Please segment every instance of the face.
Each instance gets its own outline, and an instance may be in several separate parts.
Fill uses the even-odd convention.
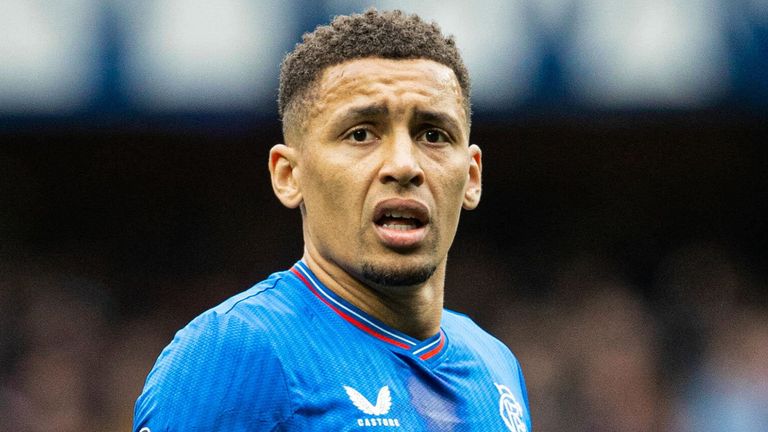
[[[283,203],[301,205],[303,217],[305,246],[315,259],[338,268],[372,286],[402,286],[423,284],[444,263],[456,231],[462,207],[472,209],[479,203],[480,193],[481,156],[479,147],[468,145],[468,122],[458,81],[450,68],[429,60],[395,60],[370,58],[347,62],[327,69],[320,80],[302,132],[289,144],[290,174],[292,201]],[[275,179],[275,158],[272,154],[270,167]]]

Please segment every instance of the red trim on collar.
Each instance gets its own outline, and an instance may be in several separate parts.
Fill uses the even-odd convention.
[[[441,330],[440,337],[440,341],[438,345],[436,347],[429,351],[419,356],[419,358],[423,360],[427,360],[431,358],[440,352],[444,346],[445,342],[445,337]]]

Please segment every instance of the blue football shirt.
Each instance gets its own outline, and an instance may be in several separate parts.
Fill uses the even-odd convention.
[[[179,332],[159,356],[135,405],[134,432],[203,431],[361,431],[365,430],[420,431],[501,431],[526,432],[531,430],[528,400],[520,365],[506,346],[479,328],[468,317],[446,310],[443,314],[440,332],[427,340],[417,340],[386,325],[347,302],[321,283],[301,260],[291,270],[273,274],[268,279],[199,316]]]

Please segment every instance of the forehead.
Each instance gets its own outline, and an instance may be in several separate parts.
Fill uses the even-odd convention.
[[[401,60],[374,58],[364,58],[350,61],[329,67],[323,73],[317,85],[311,117],[326,114],[349,105],[377,102],[389,105],[393,109],[407,109],[415,105],[424,105],[449,111],[466,124],[467,120],[464,110],[464,98],[458,81],[452,69],[435,61],[423,59],[407,59]]]

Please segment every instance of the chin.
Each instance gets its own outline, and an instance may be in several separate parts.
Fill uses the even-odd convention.
[[[362,266],[362,275],[365,280],[379,286],[388,286],[392,287],[403,286],[411,286],[420,285],[428,281],[436,271],[438,265],[430,264],[389,264],[365,262]]]

